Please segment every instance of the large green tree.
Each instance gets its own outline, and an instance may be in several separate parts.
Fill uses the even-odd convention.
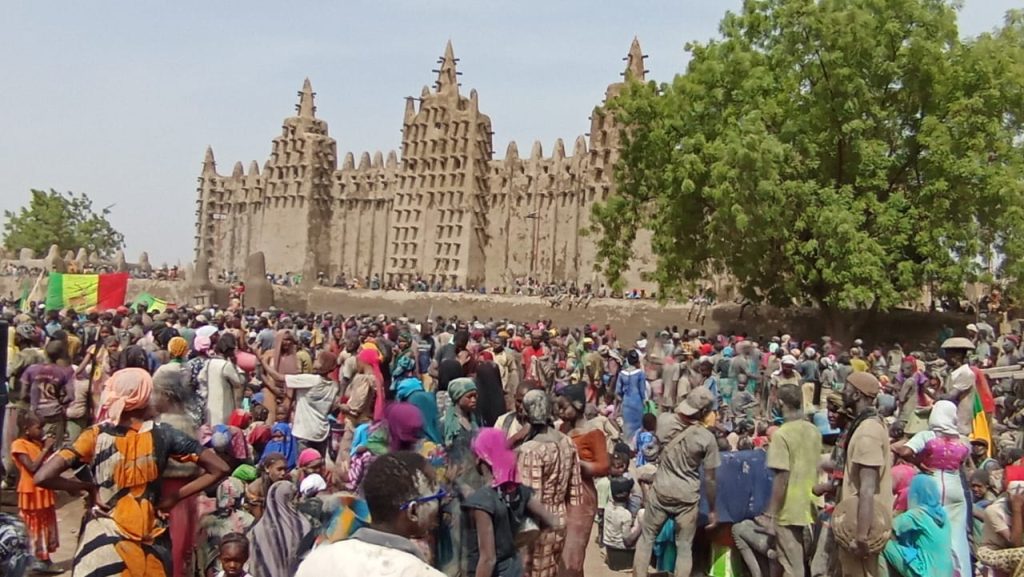
[[[731,273],[747,298],[778,305],[811,304],[820,307],[832,324],[837,310],[883,310],[915,298],[924,286],[959,292],[964,282],[980,277],[993,262],[1002,278],[1019,278],[1024,255],[1024,198],[1022,128],[1024,117],[1024,18],[1011,12],[1002,28],[967,41],[957,34],[957,4],[939,0],[747,0],[739,13],[727,13],[720,25],[721,39],[686,46],[692,55],[686,71],[664,85],[633,83],[608,106],[624,128],[622,154],[615,171],[616,193],[593,209],[599,261],[613,284],[630,261],[636,230],[650,228],[657,265],[652,277],[664,297],[680,296],[692,283],[714,273]]]
[[[29,204],[16,213],[11,211],[4,211],[5,220],[3,243],[7,250],[32,249],[40,256],[46,253],[52,245],[56,244],[61,252],[76,251],[84,247],[90,254],[98,253],[101,258],[111,258],[117,250],[124,247],[124,236],[109,223],[110,208],[104,208],[99,211],[94,210],[92,201],[86,194],[60,193],[51,189],[50,191],[32,190]]]

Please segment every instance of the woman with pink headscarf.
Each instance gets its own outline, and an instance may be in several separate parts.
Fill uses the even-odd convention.
[[[526,536],[517,534],[523,519],[531,518],[542,528],[554,528],[557,521],[544,507],[532,489],[518,483],[516,454],[508,448],[504,431],[493,428],[480,429],[471,446],[485,485],[473,493],[461,505],[471,515],[467,538],[469,575],[476,577],[509,577],[523,575],[523,562],[518,553],[516,539]]]
[[[340,406],[340,412],[344,419],[344,432],[338,450],[337,464],[341,481],[347,480],[348,475],[348,466],[354,431],[361,425],[371,421],[380,422],[384,416],[384,387],[383,376],[380,369],[380,355],[376,349],[367,347],[357,353],[357,373],[349,384],[347,390],[347,401]]]

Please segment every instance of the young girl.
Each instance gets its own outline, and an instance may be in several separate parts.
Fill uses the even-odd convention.
[[[222,569],[215,577],[252,577],[245,568],[249,558],[249,541],[246,536],[240,533],[231,533],[224,536],[219,545],[219,558]]]
[[[43,439],[42,423],[39,417],[32,413],[24,412],[18,414],[18,424],[21,435],[11,444],[11,453],[19,470],[19,482],[17,487],[19,512],[26,525],[30,544],[36,559],[33,569],[38,572],[58,574],[63,570],[51,562],[50,555],[58,549],[59,545],[54,491],[37,487],[33,481],[33,476],[38,469],[54,451],[56,447],[55,439],[51,437]]]
[[[250,513],[257,519],[261,518],[265,507],[267,490],[277,481],[284,480],[287,476],[287,464],[286,457],[280,453],[270,453],[265,455],[259,466],[260,477],[249,483],[245,492],[245,502]]]
[[[517,479],[516,460],[515,453],[507,447],[504,433],[500,429],[486,428],[480,430],[472,445],[473,452],[477,459],[477,469],[485,483],[464,502],[463,507],[471,514],[472,522],[468,537],[469,557],[468,577],[510,577],[522,575],[523,566],[517,551],[515,540],[520,523],[527,517],[535,519],[541,528],[554,528],[557,522],[534,495],[533,490],[520,484]]]

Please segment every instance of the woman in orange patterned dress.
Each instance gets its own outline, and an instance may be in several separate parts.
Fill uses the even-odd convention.
[[[584,410],[586,402],[586,390],[582,384],[574,384],[563,389],[558,398],[558,409],[562,422],[562,431],[572,439],[578,454],[582,480],[580,501],[578,505],[570,507],[567,513],[567,534],[563,557],[565,568],[564,577],[582,577],[584,560],[597,512],[597,495],[594,479],[607,475],[610,464],[605,435],[602,430],[589,426],[584,416]]]
[[[532,390],[525,395],[523,402],[531,429],[529,437],[519,448],[518,465],[521,483],[533,489],[547,510],[558,520],[559,527],[542,531],[539,537],[529,548],[524,560],[525,577],[556,577],[566,539],[565,522],[568,508],[580,505],[582,481],[576,448],[568,437],[551,427],[551,403],[546,393],[540,390]]]
[[[151,419],[150,396],[153,388],[152,379],[145,369],[128,368],[115,372],[106,382],[100,406],[108,420],[84,430],[71,447],[60,451],[39,469],[34,480],[41,487],[72,492],[88,491],[92,506],[87,513],[73,565],[73,577],[142,576],[163,577],[171,573],[170,541],[166,525],[157,511],[167,512],[178,502],[219,483],[229,472],[228,467],[212,449],[203,449],[196,440],[165,424],[155,424]],[[197,463],[204,473],[161,499],[160,490],[162,473],[171,459],[181,462]],[[62,477],[63,471],[85,465],[92,475],[91,481]]]

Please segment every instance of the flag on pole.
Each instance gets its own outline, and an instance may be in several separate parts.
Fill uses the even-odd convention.
[[[971,435],[971,440],[981,439],[987,442],[989,456],[993,455],[993,447],[991,434],[989,426],[988,416],[985,412],[981,395],[975,393],[973,405],[973,431]]]
[[[127,291],[128,273],[93,274],[69,274],[50,272],[46,300],[46,310],[56,310],[66,308],[73,308],[79,311],[115,309],[125,304]]]
[[[32,283],[31,279],[25,278],[22,284],[21,291],[18,301],[18,310],[24,311],[29,302],[29,297],[32,290]]]

